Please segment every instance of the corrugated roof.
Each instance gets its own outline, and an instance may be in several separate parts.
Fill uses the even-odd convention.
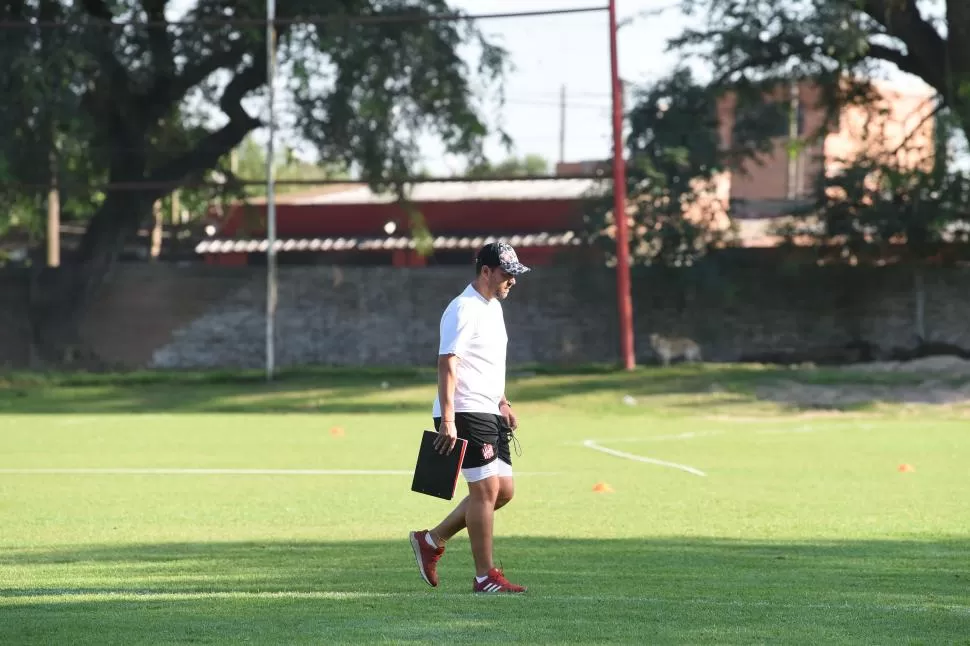
[[[304,204],[307,200],[349,191],[356,191],[361,185],[357,183],[348,182],[339,184],[326,184],[294,191],[285,189],[282,193],[278,188],[275,194],[275,204],[282,205]],[[267,200],[265,195],[247,197],[245,200],[238,200],[235,204],[265,205]]]
[[[414,249],[417,245],[411,237],[402,236],[381,238],[290,238],[277,240],[275,245],[276,251],[343,251],[350,250],[371,251],[405,249]],[[581,238],[572,231],[554,233],[548,232],[522,235],[502,236],[438,236],[433,238],[432,247],[437,250],[460,249],[477,249],[492,241],[505,241],[516,247],[577,246],[582,244]],[[200,242],[194,250],[199,254],[240,253],[266,252],[269,248],[269,242],[265,239],[231,240],[211,239]]]
[[[410,185],[408,197],[413,202],[447,202],[497,200],[532,200],[577,199],[592,194],[604,186],[602,180],[569,178],[565,179],[550,178],[539,180],[421,182]],[[354,188],[343,188],[345,190],[288,196],[287,204],[304,205],[389,203],[397,200],[392,193],[376,194],[367,186],[361,185]]]

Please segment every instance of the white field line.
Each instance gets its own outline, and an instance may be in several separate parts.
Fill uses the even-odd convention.
[[[723,431],[704,431],[700,432],[687,432],[678,434],[650,436],[619,438],[612,438],[600,441],[612,443],[634,443],[658,441],[664,441],[687,440],[703,437],[715,436],[723,434]]]
[[[109,599],[141,601],[191,601],[217,599],[249,599],[346,600],[388,598],[399,598],[426,601],[431,595],[427,592],[393,592],[307,591],[201,591],[159,592],[148,590],[107,590],[102,592],[66,590],[24,590],[8,589],[0,592],[0,605],[44,603],[71,603]],[[591,596],[543,595],[538,593],[478,595],[471,593],[449,593],[435,592],[434,597],[446,597],[450,599],[491,598],[527,599],[562,604],[619,603],[653,605],[676,605],[779,609],[800,609],[856,612],[863,610],[892,613],[901,612],[921,613],[937,611],[970,614],[970,605],[939,603],[915,604],[910,603],[890,604],[823,603],[778,602],[767,600],[747,600],[707,598],[667,598],[636,596]]]
[[[585,440],[582,444],[586,447],[613,456],[640,462],[678,469],[702,477],[706,476],[705,472],[690,466],[661,460],[615,450],[601,446],[593,440]]]
[[[641,462],[679,469],[700,476],[707,475],[702,471],[690,466],[660,460],[612,449],[599,445],[593,440],[584,440],[581,445],[613,456]],[[600,441],[612,443],[637,443],[657,441],[686,440],[723,434],[723,431],[701,431],[667,435],[620,438],[612,438]],[[851,428],[862,430],[868,430],[872,429],[872,424],[862,424],[852,421],[830,423],[821,428],[805,425],[789,429],[769,429],[754,431],[759,435],[790,434],[804,434],[827,430],[834,430],[833,427],[847,425]]]
[[[302,469],[216,469],[194,468],[0,468],[0,475],[233,475],[336,476],[358,476],[369,475],[408,476],[413,475],[413,471],[401,470]],[[555,472],[516,472],[515,475],[555,475]]]

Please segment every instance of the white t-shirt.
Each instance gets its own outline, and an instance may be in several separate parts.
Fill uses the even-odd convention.
[[[501,302],[497,299],[486,300],[470,283],[463,292],[449,303],[441,317],[439,355],[454,354],[458,357],[454,398],[455,412],[500,414],[499,404],[505,389],[506,354],[508,341]],[[441,417],[440,399],[436,395],[433,407],[433,417]]]

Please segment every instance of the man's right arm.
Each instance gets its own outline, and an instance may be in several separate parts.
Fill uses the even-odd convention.
[[[438,393],[442,418],[439,430],[439,436],[436,440],[435,445],[439,452],[445,454],[450,454],[456,442],[457,434],[455,423],[455,408],[454,397],[457,378],[457,367],[458,357],[454,354],[441,354],[438,358],[437,370],[438,374]]]
[[[440,338],[438,356],[438,393],[441,412],[441,423],[439,427],[439,434],[435,445],[441,454],[449,454],[454,447],[457,437],[455,422],[455,395],[458,364],[460,357],[467,349],[474,332],[475,319],[467,309],[453,302],[444,312],[440,325]]]

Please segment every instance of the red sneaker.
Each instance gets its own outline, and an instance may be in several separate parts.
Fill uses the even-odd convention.
[[[493,567],[488,573],[487,578],[481,582],[478,582],[477,578],[473,579],[474,583],[473,590],[476,593],[525,593],[528,588],[511,583],[504,577],[502,570]]]
[[[409,538],[421,576],[427,583],[433,587],[438,586],[438,579],[436,571],[436,565],[441,556],[446,551],[444,547],[433,548],[427,543],[428,530],[422,530],[420,531],[414,531],[409,533]]]

